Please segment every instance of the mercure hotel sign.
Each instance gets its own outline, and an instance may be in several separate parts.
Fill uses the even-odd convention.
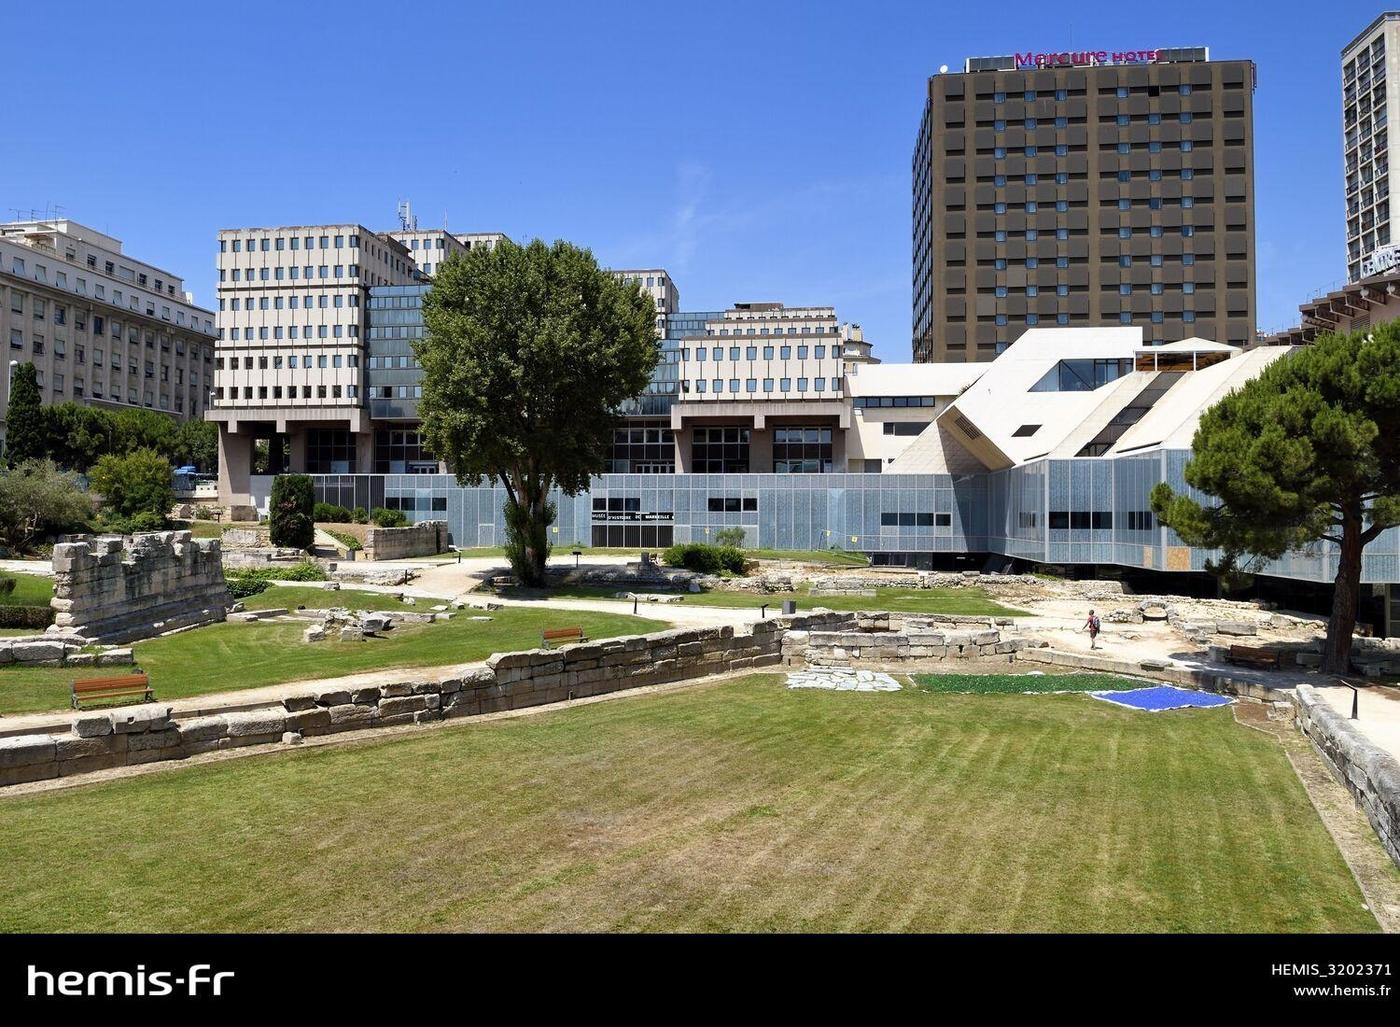
[[[1148,50],[1122,51],[1033,52],[1015,53],[1016,68],[1043,68],[1158,63],[1160,50],[1155,49]]]

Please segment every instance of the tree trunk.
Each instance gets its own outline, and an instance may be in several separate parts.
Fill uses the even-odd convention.
[[[1342,515],[1342,530],[1338,571],[1335,579],[1333,604],[1320,669],[1326,674],[1345,675],[1350,673],[1350,656],[1359,603],[1362,552],[1364,545],[1361,513],[1359,509],[1354,512],[1349,510]]]
[[[547,584],[546,567],[548,551],[548,519],[546,515],[546,493],[537,487],[529,499],[529,529],[527,537],[528,541],[526,553],[532,568],[533,584],[537,587],[542,587]]]

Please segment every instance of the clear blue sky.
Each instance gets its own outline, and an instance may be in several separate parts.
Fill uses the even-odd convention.
[[[676,277],[685,309],[720,309],[739,299],[834,304],[841,319],[861,322],[885,360],[910,359],[910,159],[929,75],[968,56],[1042,50],[1208,45],[1213,57],[1256,60],[1256,170],[1260,325],[1271,329],[1295,322],[1297,304],[1345,274],[1338,51],[1384,8],[1362,2],[1181,3],[1148,9],[1129,3],[745,2],[298,3],[37,3],[9,5],[3,69],[7,129],[0,147],[0,208],[62,206],[66,215],[122,238],[131,254],[183,275],[201,305],[213,305],[215,234],[220,227],[358,221],[378,230],[395,227],[395,202],[410,197],[422,225],[574,240],[614,267],[663,266]]]

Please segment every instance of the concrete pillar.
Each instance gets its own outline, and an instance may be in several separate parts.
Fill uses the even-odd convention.
[[[353,469],[355,473],[368,474],[374,471],[374,433],[370,431],[354,433],[356,452],[356,461]]]
[[[250,478],[253,440],[251,435],[238,433],[236,423],[219,423],[218,452],[219,460],[218,493],[220,505],[226,507],[248,507],[252,505]]]
[[[306,473],[307,462],[306,458],[307,444],[306,428],[289,429],[287,437],[286,468],[289,473]]]

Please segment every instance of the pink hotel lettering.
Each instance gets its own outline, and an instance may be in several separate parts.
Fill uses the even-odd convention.
[[[1095,51],[1044,53],[1028,52],[1015,54],[1016,67],[1021,68],[1041,68],[1063,66],[1084,66],[1155,63],[1159,60],[1159,50],[1146,50],[1110,52],[1106,51]]]

